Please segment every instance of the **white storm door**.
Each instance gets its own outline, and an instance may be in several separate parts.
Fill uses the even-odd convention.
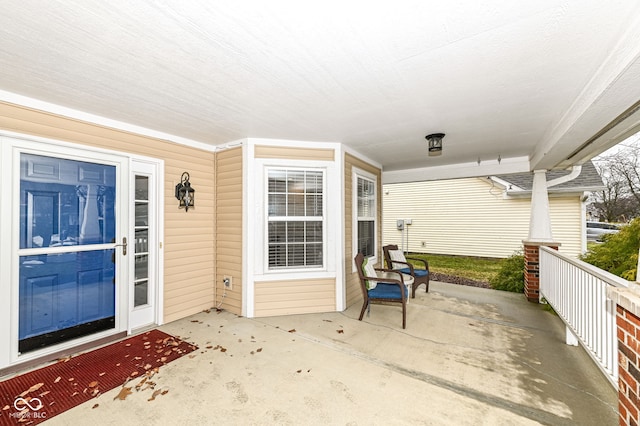
[[[14,174],[20,200],[13,213],[14,233],[13,242],[16,270],[14,281],[12,311],[16,312],[13,332],[16,339],[12,343],[20,356],[35,354],[89,341],[122,331],[126,328],[125,287],[128,265],[126,261],[129,213],[126,201],[129,197],[127,157],[80,149],[46,144],[19,143],[14,150]]]

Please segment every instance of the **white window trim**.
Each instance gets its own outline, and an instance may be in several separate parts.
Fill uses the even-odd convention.
[[[373,182],[374,186],[374,226],[374,255],[368,258],[370,262],[378,263],[378,229],[379,221],[377,212],[379,203],[378,196],[378,190],[379,184],[377,176],[360,168],[354,167],[352,169],[352,259],[357,255],[358,239],[358,223],[359,219],[358,214],[358,189],[357,184],[359,178],[366,179]],[[355,265],[352,261],[352,271],[356,272]]]
[[[263,182],[264,186],[264,204],[265,208],[264,212],[263,241],[263,262],[265,274],[282,274],[327,271],[327,247],[328,231],[327,202],[327,172],[326,168],[298,166],[287,166],[269,165],[264,167],[264,178]],[[322,215],[321,220],[323,225],[322,234],[322,251],[323,253],[322,266],[318,267],[290,267],[269,268],[269,244],[268,231],[270,219],[268,212],[269,200],[269,192],[268,188],[269,172],[274,170],[310,171],[321,172],[323,177],[322,194],[323,198]],[[278,216],[273,218],[287,219],[287,217]],[[318,217],[309,217],[310,221]]]
[[[341,156],[337,156],[332,160],[324,160],[289,158],[255,158],[255,144],[289,147],[309,147],[328,148],[340,153],[340,145],[336,143],[310,143],[306,141],[287,141],[249,138],[245,140],[246,147],[243,151],[243,181],[248,182],[243,187],[243,248],[242,265],[243,269],[242,288],[243,293],[242,314],[250,319],[255,316],[255,291],[257,282],[265,282],[328,278],[336,280],[336,302],[337,310],[344,310],[344,259],[345,255],[344,250],[344,175]],[[267,254],[263,252],[266,246],[265,235],[266,215],[267,185],[264,181],[267,175],[265,169],[269,167],[277,168],[290,167],[304,169],[316,169],[325,171],[325,239],[324,244],[325,266],[321,271],[312,269],[271,271],[267,270],[265,263]]]

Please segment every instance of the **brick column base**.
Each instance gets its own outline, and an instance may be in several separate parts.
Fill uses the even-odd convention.
[[[639,410],[640,410],[638,395],[640,395],[640,367],[638,358],[639,354],[640,341],[636,336],[640,336],[640,318],[619,305],[616,308],[617,312],[616,317],[618,340],[618,357],[619,361],[618,368],[619,375],[618,384],[618,398],[619,420],[619,425],[636,425],[640,424]]]
[[[558,251],[559,243],[540,243],[528,242],[524,241],[524,274],[525,278],[524,289],[524,294],[528,301],[535,303],[539,303],[539,246],[546,246]]]
[[[607,291],[607,298],[616,303],[616,317],[618,352],[618,396],[619,426],[636,426],[640,424],[640,301],[640,283],[629,282],[629,288],[608,286]]]

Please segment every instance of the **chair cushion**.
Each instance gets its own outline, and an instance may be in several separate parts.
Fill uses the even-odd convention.
[[[406,263],[406,259],[402,250],[390,250],[388,251],[392,264],[392,269],[395,269],[404,267],[404,265],[403,264],[399,264],[393,263],[393,261],[403,262]]]
[[[396,284],[381,283],[379,282],[375,288],[368,291],[369,297],[374,298],[397,299],[401,299],[400,287]],[[408,296],[408,289],[404,285],[405,297],[406,299]]]
[[[414,268],[414,275],[417,277],[423,277],[428,275],[430,273],[427,270]],[[411,275],[411,271],[410,268],[403,268],[398,270],[404,274]]]
[[[378,277],[376,272],[373,264],[369,262],[369,258],[364,258],[362,266],[363,275],[366,277]],[[365,280],[366,289],[370,290],[375,289],[377,285],[377,282],[373,280]]]

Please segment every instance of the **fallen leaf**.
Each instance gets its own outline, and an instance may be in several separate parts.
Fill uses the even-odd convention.
[[[214,347],[212,345],[208,345],[207,344],[206,349],[211,349]]]
[[[196,355],[192,355],[194,354],[190,355],[189,356],[190,360],[191,359],[195,358]]]
[[[152,368],[152,365],[150,364],[146,364],[144,367],[145,370],[148,370]]]
[[[94,409],[99,407],[99,403],[98,405],[97,403],[93,405],[92,408],[93,409]]]
[[[296,332],[296,329],[292,329],[287,332],[292,333]]]
[[[259,348],[255,351],[258,352],[262,352],[262,348]]]
[[[139,374],[139,372],[135,371],[131,373],[130,376],[133,377],[138,376]]]
[[[152,395],[148,400],[148,401],[152,401],[155,400],[156,397],[161,394],[162,391],[160,390],[155,390]]]
[[[147,377],[144,377],[135,387],[136,391],[139,391],[140,389],[144,384],[147,380]]]
[[[119,393],[119,394],[114,397],[114,400],[118,399],[120,400],[124,400],[126,399],[128,395],[132,394],[131,387],[123,387]]]
[[[160,362],[165,363],[167,361],[167,357],[161,357],[160,360]]]
[[[10,406],[9,405],[5,405],[7,406],[3,407],[3,411],[10,409]]]
[[[96,381],[91,381],[93,382],[90,382],[88,386],[91,388],[94,388],[99,385],[97,384],[100,382]]]
[[[23,397],[29,393],[32,392],[36,391],[41,388],[44,384],[45,383],[39,383],[32,386],[27,390],[20,394],[21,397]]]
[[[227,349],[223,347],[219,349],[221,350],[219,351],[223,352],[223,353],[227,351]]]
[[[255,355],[253,354],[256,352],[252,351],[250,353],[251,355]]]
[[[339,330],[338,328],[337,333],[342,334],[344,334],[344,330],[340,329]]]
[[[71,382],[75,380],[74,378],[69,378],[68,381]]]
[[[332,320],[325,319],[322,321],[327,322],[332,322]]]
[[[54,381],[54,383],[58,383],[61,379],[61,378],[59,375]]]
[[[302,370],[298,370],[295,372],[300,373],[302,372]]]
[[[104,376],[106,373],[107,372],[103,372],[99,374],[100,377]]]
[[[50,393],[52,391],[47,391],[40,393],[39,396],[42,397]]]

